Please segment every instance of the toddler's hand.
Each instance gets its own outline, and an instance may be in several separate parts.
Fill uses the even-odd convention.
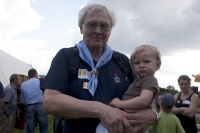
[[[109,105],[113,107],[120,108],[120,106],[121,100],[117,98],[114,98],[110,103]]]

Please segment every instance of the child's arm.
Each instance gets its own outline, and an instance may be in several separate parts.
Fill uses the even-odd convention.
[[[147,108],[150,104],[151,100],[152,100],[153,96],[154,93],[152,91],[146,90],[142,90],[140,96],[133,98],[128,100],[122,101],[117,98],[113,99],[110,104],[111,106],[122,109],[127,109],[136,110],[143,109]]]

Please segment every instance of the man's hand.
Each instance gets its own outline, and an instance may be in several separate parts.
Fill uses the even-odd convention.
[[[148,129],[148,127],[154,123],[156,119],[156,116],[154,112],[150,109],[138,110],[139,111],[135,110],[126,110],[125,108],[125,112],[127,112],[122,114],[126,117],[124,118],[127,118],[129,121],[131,126],[132,124],[134,127],[131,131],[131,133],[142,133]]]
[[[114,98],[110,103],[109,105],[113,107],[120,108],[120,106],[121,100],[118,98]]]
[[[110,133],[124,133],[124,129],[126,133],[130,133],[130,125],[128,120],[124,117],[119,109],[111,107],[106,105],[105,107],[104,105],[102,112],[101,110],[100,115],[99,117],[102,123],[108,131]]]

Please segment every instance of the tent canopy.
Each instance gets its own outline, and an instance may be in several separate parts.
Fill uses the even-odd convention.
[[[12,56],[5,52],[0,49],[0,80],[2,83],[4,87],[8,85],[10,83],[9,79],[10,81],[10,76],[13,74],[18,74],[21,76],[19,77],[24,77],[25,75],[25,78],[28,74],[28,70],[32,68],[32,65],[30,64],[28,64]],[[20,79],[22,80],[26,79],[24,78]]]

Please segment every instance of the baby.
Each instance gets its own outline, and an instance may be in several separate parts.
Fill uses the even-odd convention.
[[[131,55],[130,60],[130,64],[135,74],[137,74],[138,78],[130,85],[128,89],[123,96],[121,100],[117,98],[113,99],[110,103],[111,106],[121,109],[138,110],[149,108],[159,92],[159,87],[157,81],[157,80],[154,76],[155,72],[160,69],[161,63],[161,57],[160,53],[156,47],[149,45],[144,45],[137,47],[133,53]],[[108,132],[104,126],[100,122],[98,126],[97,125],[96,133],[108,133]]]

